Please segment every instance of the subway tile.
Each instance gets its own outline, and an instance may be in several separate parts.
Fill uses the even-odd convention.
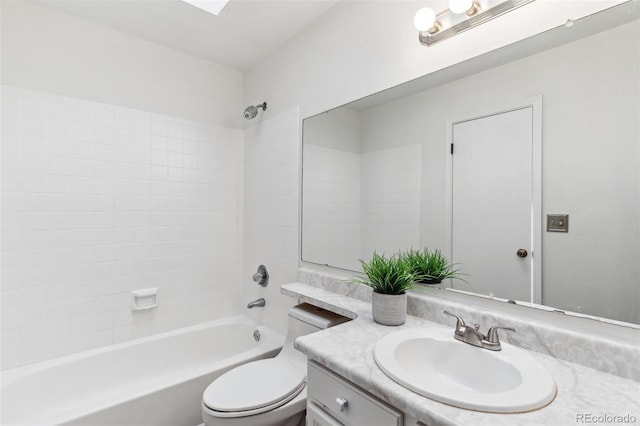
[[[112,145],[115,143],[115,130],[111,127],[102,127],[98,126],[94,128],[94,141],[99,144]]]
[[[120,129],[116,129],[114,133],[114,144],[119,147],[126,146],[133,147],[134,143],[135,134],[133,131]]]
[[[171,152],[173,152],[182,153],[184,149],[184,143],[182,139],[172,138],[168,138],[167,150]]]
[[[112,111],[98,110],[94,110],[94,124],[96,127],[100,127],[115,128],[115,119],[116,121],[115,113]]]
[[[21,130],[23,135],[42,137],[47,137],[47,122],[46,118],[26,115],[23,114],[21,117]]]
[[[183,142],[183,152],[186,154],[197,155],[198,153],[198,142],[195,141],[185,140]]]
[[[168,129],[169,133],[169,136],[173,138],[178,138],[183,139],[184,137],[183,129],[181,125],[175,122],[171,122],[173,123],[169,123]]]
[[[70,217],[69,212],[63,211],[51,211],[46,213],[47,223],[47,229],[51,230],[56,229],[69,229],[71,226],[71,221]]]
[[[47,146],[49,155],[57,157],[69,157],[69,142],[68,138],[52,138],[48,138],[48,142]]]
[[[150,180],[152,177],[152,166],[149,164],[134,164],[133,178],[137,180]]]
[[[70,190],[70,178],[67,176],[47,175],[45,182],[45,191],[52,193],[68,193]]]
[[[53,120],[49,119],[47,122],[47,139],[62,139],[67,140],[70,136],[70,124],[65,121]]]
[[[76,186],[79,182],[76,177],[89,177],[93,176],[93,161],[89,159],[80,159],[72,158],[68,160],[68,174],[72,176],[71,181],[70,191],[73,192],[92,192],[93,188],[92,182],[90,180],[90,187],[87,191],[86,187],[81,189]]]
[[[133,339],[133,328],[131,324],[125,324],[127,325],[122,325],[114,327],[113,331],[114,335],[114,343],[121,343],[129,341]]]
[[[167,166],[168,164],[168,155],[166,151],[159,151],[154,149],[153,151],[152,149],[152,164],[154,165]]]
[[[70,177],[70,192],[76,194],[93,194],[93,178],[88,175],[83,174],[79,176],[74,176]],[[71,159],[70,162],[70,170],[71,168]]]
[[[93,205],[93,195],[89,194],[73,194],[69,196],[70,200],[70,211],[75,212],[89,212],[93,211],[94,206]]]
[[[135,132],[140,133],[151,135],[151,114],[143,112],[136,112],[134,116],[134,128]]]
[[[103,229],[93,229],[93,244],[104,245],[113,244],[114,240],[114,233],[113,228],[107,228]]]
[[[10,133],[3,130],[0,136],[1,140],[2,156],[11,158],[14,162],[17,155],[21,153],[21,135],[18,133]]]
[[[48,151],[48,147],[47,140],[46,136],[41,136],[24,134],[21,139],[22,147],[22,154],[47,155]]]
[[[71,231],[68,229],[51,229],[46,231],[47,247],[67,247],[71,246]]]
[[[69,161],[67,158],[55,157],[48,157],[48,164],[46,169],[48,174],[65,175],[69,173]]]
[[[71,140],[88,142],[92,142],[94,139],[94,131],[92,126],[88,124],[82,124],[72,123],[70,126],[70,132],[69,136]]]
[[[22,98],[20,93],[6,86],[2,86],[0,99],[1,101],[1,107],[3,116],[6,114],[10,114],[19,115],[21,111]]]
[[[47,96],[42,94],[37,94],[33,92],[28,94],[22,96],[21,114],[36,117],[46,118],[48,114]]]
[[[165,120],[159,119],[158,119],[154,117],[152,120],[152,125],[151,132],[153,135],[166,136],[168,135],[168,124]]]
[[[91,215],[91,225],[85,229],[71,229],[71,246],[88,246],[93,245],[93,233],[92,229],[93,223],[93,219]],[[77,226],[74,222],[74,227]]]
[[[133,145],[121,145],[116,147],[113,158],[116,161],[120,164],[123,163],[134,163],[134,150]]]
[[[59,320],[64,319],[70,319],[72,315],[72,303],[69,301],[59,303],[55,303],[51,302],[45,306],[45,317],[47,321]]]
[[[112,228],[114,225],[114,213],[110,211],[108,212],[95,212],[93,216],[93,226],[96,228]]]
[[[93,228],[93,214],[90,212],[69,212],[70,223],[73,224],[73,230],[80,230],[89,228]],[[72,236],[72,242],[73,240],[73,234]]]
[[[107,177],[93,177],[93,194],[114,194],[114,179]]]
[[[134,163],[145,164],[151,165],[151,149],[143,148],[139,148],[135,147],[133,151],[133,157]]]
[[[102,194],[100,195],[95,195],[91,198],[93,198],[93,210],[97,212],[113,212],[115,204],[114,203],[114,196],[110,194]]]
[[[115,115],[115,126],[117,130],[131,131],[131,133],[134,129],[134,118],[133,114],[126,112],[116,112]]]
[[[93,125],[93,112],[91,108],[92,105],[90,103],[81,101],[75,99],[68,102],[66,108],[67,119],[72,123],[77,124],[91,126]]]
[[[168,178],[168,167],[163,165],[153,165],[151,170],[152,174],[152,178],[158,180],[167,180]]]
[[[168,179],[169,181],[178,182],[182,182],[184,179],[184,171],[185,170],[180,167],[168,167]]]
[[[20,170],[25,173],[47,173],[48,169],[48,162],[49,158],[45,155],[41,155],[23,154],[22,158]]]
[[[103,161],[95,160],[93,163],[93,176],[97,178],[113,178],[115,171],[115,166],[113,161]]]
[[[71,140],[69,143],[69,157],[73,159],[93,159],[93,144],[89,142],[76,140]]]
[[[115,156],[115,150],[113,145],[107,145],[100,143],[96,143],[94,146],[93,159],[101,161],[113,161]]]

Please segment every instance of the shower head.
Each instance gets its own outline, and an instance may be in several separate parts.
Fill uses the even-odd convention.
[[[268,103],[264,102],[263,103],[255,106],[250,106],[245,109],[244,113],[244,117],[249,120],[250,120],[256,117],[260,108],[262,108],[265,112],[267,108],[267,104]]]

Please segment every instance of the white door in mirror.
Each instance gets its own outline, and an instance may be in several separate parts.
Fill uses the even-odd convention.
[[[533,151],[532,147],[533,107],[527,107],[472,119],[453,124],[452,133],[453,146],[452,159],[452,260],[460,264],[473,291],[482,294],[493,294],[509,299],[535,302],[532,298],[532,256],[520,255],[532,252],[533,218]],[[470,286],[461,284],[460,289],[469,291]]]

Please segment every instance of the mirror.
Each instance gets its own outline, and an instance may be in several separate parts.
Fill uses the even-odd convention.
[[[440,249],[467,273],[466,282],[452,280],[445,287],[483,295],[549,306],[563,310],[640,325],[640,6],[631,1],[396,87],[303,120],[302,261],[359,271],[359,259],[369,259],[374,250],[388,255],[411,248]],[[504,237],[518,234],[511,227],[514,221],[525,227],[525,241],[505,242]],[[524,154],[506,150],[503,144],[524,138]],[[525,211],[510,207],[518,198],[525,201]],[[515,187],[518,173],[524,176],[524,186]],[[514,126],[519,129],[518,137],[505,132]],[[518,112],[524,121],[511,125]],[[526,283],[516,283],[516,275],[521,275]],[[558,230],[568,223],[568,233]]]

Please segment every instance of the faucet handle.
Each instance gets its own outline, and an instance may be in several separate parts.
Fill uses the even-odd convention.
[[[509,331],[516,332],[515,328],[512,327],[494,326],[488,330],[487,334],[486,339],[483,343],[483,347],[490,350],[497,350],[495,351],[501,350],[501,346],[498,333],[500,329]]]
[[[268,285],[269,278],[269,274],[265,265],[259,265],[259,266],[256,272],[252,276],[252,280],[258,284],[264,287]]]
[[[465,327],[465,323],[463,319],[459,316],[452,313],[446,310],[444,310],[443,313],[449,316],[456,318],[457,322],[455,327],[456,329],[456,331],[458,331],[462,328]]]

